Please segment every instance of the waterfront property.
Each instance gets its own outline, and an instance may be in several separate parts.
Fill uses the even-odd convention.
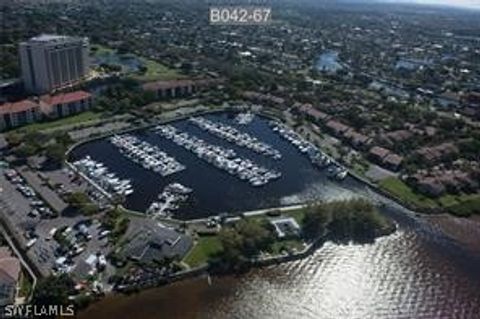
[[[45,119],[61,118],[80,113],[91,109],[93,103],[93,99],[90,93],[81,90],[78,91],[53,95],[44,95],[38,98],[27,99],[12,103],[5,103],[0,105],[0,131],[11,129]]]
[[[67,86],[76,84],[87,76],[89,70],[88,53],[89,44],[88,39],[84,38],[73,37],[57,35],[48,35],[44,34],[32,38],[25,42],[20,43],[19,48],[22,71],[22,77],[27,91],[37,94],[47,93]]]
[[[277,237],[281,239],[283,238],[290,237],[296,237],[300,235],[300,227],[296,221],[293,217],[281,217],[279,218],[272,219],[271,218],[270,223],[274,226]]]
[[[42,111],[44,115],[50,118],[60,118],[75,114],[89,110],[93,104],[93,98],[91,94],[87,92],[83,91],[74,91],[76,92],[63,93],[52,96],[48,95],[42,96],[40,99],[40,104]]]
[[[164,176],[137,164],[141,159],[134,161],[127,156],[123,156],[117,146],[113,145],[108,138],[85,143],[73,149],[69,156],[72,163],[89,155],[94,160],[102,163],[121,180],[129,180],[134,191],[125,199],[124,206],[129,209],[141,212],[157,212],[162,207],[169,206],[159,202],[159,196],[169,184],[178,183],[192,191],[188,196],[188,200],[177,202],[175,211],[167,214],[179,219],[190,219],[225,213],[236,213],[244,211],[302,203],[310,200],[347,198],[354,196],[362,185],[347,175],[344,169],[335,164],[313,145],[304,141],[297,135],[284,129],[274,131],[267,118],[255,115],[250,124],[242,125],[235,121],[236,113],[219,113],[203,116],[211,122],[222,123],[223,127],[234,127],[236,131],[246,133],[257,141],[264,143],[281,154],[280,160],[259,153],[246,145],[237,145],[220,136],[209,133],[188,120],[178,120],[150,130],[142,130],[128,135],[157,148],[186,167],[183,170]],[[288,133],[288,139],[281,135]],[[198,149],[198,145],[202,145],[203,149]]]
[[[119,257],[125,260],[128,259],[144,263],[155,261],[161,261],[166,258],[179,258],[180,260],[185,256],[192,246],[192,241],[190,237],[181,234],[173,230],[153,224],[149,224],[143,223],[141,227],[137,229],[134,233],[129,235],[129,242],[120,250]]]
[[[217,84],[219,84],[223,81],[219,79],[200,79],[188,80],[180,79],[178,80],[168,80],[152,82],[145,83],[142,87],[145,91],[149,91],[154,93],[157,99],[165,99],[183,97],[189,96],[201,90],[202,89],[210,87]]]
[[[0,131],[16,127],[27,124],[32,123],[40,119],[41,115],[40,108],[38,104],[32,101],[28,100],[22,100],[22,101],[0,105]]]

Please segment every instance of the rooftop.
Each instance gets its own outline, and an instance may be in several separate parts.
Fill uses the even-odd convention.
[[[62,35],[44,34],[42,34],[35,37],[30,38],[27,42],[28,43],[61,43],[68,42],[72,41],[85,40],[84,38],[74,37]]]
[[[41,101],[50,105],[54,105],[63,104],[80,101],[91,97],[91,94],[85,91],[76,91],[74,92],[58,94],[53,96],[47,95],[41,97]]]
[[[11,103],[7,103],[0,105],[0,115],[15,113],[17,113],[29,110],[38,107],[38,104],[30,100],[25,99],[27,100],[22,100],[17,102]]]
[[[146,262],[154,260],[160,260],[166,257],[170,257],[178,256],[181,258],[186,254],[192,245],[192,242],[190,238],[175,231],[168,228],[162,227],[155,225],[144,225],[137,230],[123,250],[122,253],[125,257],[143,261]]]
[[[271,219],[270,222],[275,228],[277,235],[279,238],[283,238],[289,235],[298,235],[300,230],[300,227],[294,218],[290,217],[281,217],[279,218]]]

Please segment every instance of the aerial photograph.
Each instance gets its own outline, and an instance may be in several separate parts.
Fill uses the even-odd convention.
[[[480,319],[480,0],[0,0],[0,318],[171,319]]]

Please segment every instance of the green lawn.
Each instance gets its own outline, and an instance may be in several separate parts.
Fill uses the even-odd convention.
[[[289,239],[287,240],[275,241],[271,246],[271,253],[274,255],[278,255],[284,251],[300,251],[305,248],[301,239]]]
[[[167,67],[155,61],[144,58],[141,58],[142,63],[147,67],[147,71],[143,74],[138,74],[131,76],[135,79],[139,81],[145,82],[159,80],[165,80],[178,79],[182,77],[178,72]]]
[[[302,223],[303,225],[303,220],[308,209],[309,208],[302,208],[293,210],[290,211],[286,211],[282,212],[282,215],[287,216],[293,217],[301,227]]]
[[[416,192],[402,181],[398,179],[393,177],[389,177],[380,181],[379,186],[384,189],[396,196],[400,199],[404,201],[412,204],[422,208],[435,208],[439,206],[436,201],[423,195]]]
[[[93,54],[94,55],[100,55],[114,53],[116,52],[112,49],[102,45],[98,44],[95,44],[91,46],[92,49],[95,48],[96,50],[91,50]]]
[[[79,114],[55,120],[48,121],[30,124],[17,129],[15,130],[21,133],[27,133],[35,131],[40,131],[55,128],[66,125],[79,124],[81,123],[99,119],[102,117],[102,113],[92,112],[93,111],[88,111]]]
[[[26,272],[22,270],[22,271],[20,274],[19,292],[19,296],[24,297],[28,297],[30,294],[32,290],[32,283],[33,285],[32,279]]]
[[[380,187],[390,192],[402,200],[422,208],[442,208],[451,213],[460,216],[468,216],[474,214],[480,214],[480,193],[472,194],[447,194],[435,199],[429,198],[421,194],[416,192],[411,188],[400,180],[396,178],[387,178],[379,182]]]
[[[195,245],[184,259],[184,262],[188,264],[189,266],[194,267],[199,266],[207,262],[210,257],[217,253],[221,251],[222,247],[220,242],[217,236],[201,236]]]
[[[442,196],[439,198],[438,199],[439,204],[443,207],[449,207],[455,205],[459,203],[458,197],[454,195],[447,194],[447,195]]]
[[[153,60],[148,59],[143,57],[139,57],[132,54],[128,54],[136,57],[148,70],[143,74],[131,74],[131,78],[139,81],[144,82],[159,80],[165,80],[178,79],[184,77],[175,70],[171,69],[164,65]],[[118,55],[116,50],[100,45],[96,44],[92,46],[98,49],[93,51],[93,55],[99,57],[107,55]]]
[[[473,214],[480,214],[480,194],[470,194],[448,195],[442,196],[439,200],[443,207],[447,209],[449,212],[458,216],[469,216]]]

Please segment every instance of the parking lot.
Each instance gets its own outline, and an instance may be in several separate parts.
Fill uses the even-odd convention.
[[[70,272],[78,278],[82,279],[94,273],[98,266],[99,261],[103,261],[109,250],[108,237],[98,220],[92,220],[80,215],[58,216],[50,209],[51,203],[47,204],[43,199],[54,197],[58,200],[62,199],[52,191],[44,193],[40,196],[18,172],[18,170],[5,169],[0,171],[0,209],[4,214],[9,225],[14,231],[18,240],[43,274],[47,275],[53,271],[63,271]],[[61,245],[55,239],[68,237],[68,241]],[[46,187],[39,184],[35,188]],[[60,233],[65,229],[66,236]]]

